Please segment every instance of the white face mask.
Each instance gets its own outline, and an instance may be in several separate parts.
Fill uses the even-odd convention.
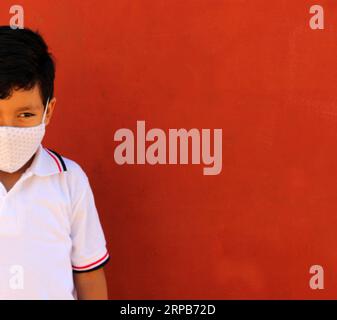
[[[0,126],[0,170],[6,172],[11,173],[15,172],[21,168],[27,163],[37,150],[45,134],[45,125],[44,121],[49,102],[49,97],[43,114],[42,123],[36,126],[30,127]]]

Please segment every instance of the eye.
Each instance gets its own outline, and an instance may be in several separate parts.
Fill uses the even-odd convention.
[[[18,116],[22,118],[26,118],[30,117],[35,116],[35,114],[29,113],[22,113]]]

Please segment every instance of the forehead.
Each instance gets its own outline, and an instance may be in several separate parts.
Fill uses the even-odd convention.
[[[13,90],[11,96],[5,99],[0,99],[0,112],[14,110],[25,107],[30,109],[43,108],[43,104],[38,86],[36,86],[29,90],[20,89],[18,90]]]

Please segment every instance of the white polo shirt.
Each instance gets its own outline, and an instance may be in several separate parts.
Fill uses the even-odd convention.
[[[73,272],[88,272],[101,267],[107,263],[109,258],[104,235],[95,204],[94,198],[87,175],[77,163],[47,148],[40,144],[32,163],[8,193],[0,181],[0,299],[56,299],[73,300],[77,298],[73,280]]]

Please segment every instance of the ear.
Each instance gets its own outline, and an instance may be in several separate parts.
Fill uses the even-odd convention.
[[[48,109],[46,113],[45,120],[45,125],[47,126],[49,123],[53,113],[56,103],[56,97],[54,97],[49,101],[48,108]]]

